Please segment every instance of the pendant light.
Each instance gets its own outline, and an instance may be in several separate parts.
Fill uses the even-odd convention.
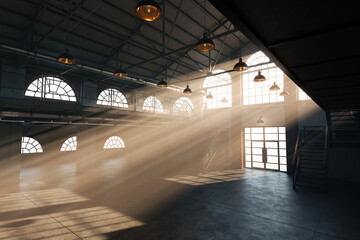
[[[204,33],[203,36],[203,38],[199,40],[196,46],[196,49],[203,52],[207,52],[213,50],[215,47],[215,45],[213,41],[208,37],[206,33]]]
[[[262,120],[263,116],[261,115],[257,121],[256,123],[261,124],[265,123],[264,122],[263,118]]]
[[[187,85],[187,86],[183,91],[183,93],[187,94],[191,94],[192,92],[192,91],[189,87],[189,85]]]
[[[122,64],[121,62],[120,67],[118,67],[118,61],[119,63],[118,57],[119,59],[119,52],[120,50],[119,47],[116,55],[116,66],[117,68],[115,72],[114,71],[114,76],[123,78],[126,77],[127,77],[127,73],[126,73],[124,69],[123,71]],[[125,60],[126,55],[124,58]]]
[[[166,81],[165,82],[165,77],[160,81],[158,82],[157,87],[164,88],[168,87],[168,85]]]
[[[192,90],[189,88],[189,84],[188,83],[189,83],[188,78],[188,74],[186,74],[187,81],[187,86],[186,87],[183,91],[184,94],[192,94]]]
[[[285,96],[289,96],[289,92],[287,92],[284,88],[283,91],[278,95],[285,97]]]
[[[226,98],[224,96],[223,99],[222,98],[221,103],[227,103],[228,102]]]
[[[72,65],[75,64],[75,60],[74,56],[70,54],[68,49],[65,49],[65,52],[60,54],[57,59],[58,62],[63,63],[68,65]]]
[[[196,48],[198,51],[207,52],[213,50],[215,48],[215,44],[214,43],[207,34],[208,33],[204,33],[203,36],[198,42],[196,46]],[[205,13],[206,7],[206,1],[204,1],[204,29],[206,29],[206,11]]]
[[[162,16],[162,11],[159,4],[156,1],[152,0],[142,0],[137,4],[136,9],[136,15],[141,19],[145,21],[154,21],[160,19]]]
[[[275,81],[274,83],[270,88],[269,90],[272,91],[276,91],[280,90],[280,88],[276,83]]]
[[[266,81],[265,75],[264,77],[261,73],[261,71],[259,71],[257,77],[256,75],[253,81],[256,82],[261,82]]]
[[[207,96],[206,95],[206,99],[210,100],[208,99],[214,99],[213,95],[209,92]]]
[[[235,64],[235,65],[233,69],[235,71],[241,72],[244,71],[248,70],[248,67],[246,63],[242,61],[242,58],[239,58],[239,62]]]
[[[114,73],[114,76],[123,78],[126,77],[127,77],[127,72],[126,74],[125,70],[121,69],[123,68],[122,67],[118,68]]]

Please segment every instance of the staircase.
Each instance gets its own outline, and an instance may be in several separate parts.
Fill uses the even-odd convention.
[[[360,148],[360,110],[351,110],[349,111],[332,111],[327,115],[327,119],[329,127],[330,134],[330,146],[333,148]]]
[[[293,161],[295,164],[295,168],[293,186],[294,189],[299,188],[307,189],[311,189],[317,191],[327,191],[328,159],[328,131],[327,127],[300,127]]]

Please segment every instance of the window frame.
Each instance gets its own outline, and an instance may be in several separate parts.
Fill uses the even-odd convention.
[[[275,104],[284,104],[285,98],[279,95],[281,89],[284,89],[284,74],[281,69],[277,67],[274,63],[270,62],[270,60],[262,51],[257,51],[250,56],[246,62],[249,67],[254,66],[251,70],[248,70],[241,73],[241,82],[240,86],[241,92],[241,107],[249,107],[262,105]],[[259,71],[267,78],[265,82],[255,83],[253,79]],[[272,85],[274,81],[273,78],[280,88],[279,91],[272,92],[268,90]],[[282,75],[281,82],[279,82],[279,72]],[[256,59],[250,59],[254,56],[259,55]],[[257,59],[264,58],[262,62]],[[260,97],[261,97],[261,102],[257,102]],[[271,100],[272,97],[275,97],[275,101]],[[253,98],[254,103],[251,103],[251,98]],[[248,86],[244,87],[246,83]],[[266,71],[266,74],[263,72]],[[247,101],[244,99],[247,98]],[[251,62],[248,61],[251,60]],[[247,78],[247,80],[244,79]]]
[[[72,104],[78,103],[79,102],[79,98],[78,96],[79,94],[76,87],[72,84],[72,82],[62,77],[61,78],[55,75],[43,75],[45,76],[40,76],[35,78],[35,79],[30,81],[27,85],[24,92],[24,97],[27,98],[34,100],[49,101],[62,102],[66,102]],[[74,97],[75,101],[61,99],[53,98],[49,98],[45,97],[45,95],[50,93],[45,93],[44,87],[42,86],[42,90],[43,91],[39,92],[41,96],[31,96],[25,94],[28,90],[35,93],[34,95],[36,95],[36,92],[29,90],[29,87],[36,81],[40,79],[44,79],[48,78],[54,78],[60,80],[60,82],[64,82],[67,86],[69,86],[74,94],[74,96],[67,96],[70,97]],[[62,94],[56,93],[60,96]],[[42,85],[45,85],[43,83],[42,81]]]
[[[96,102],[96,105],[104,107],[113,107],[117,108],[128,109],[129,108],[129,104],[125,95],[122,91],[116,88],[108,87],[110,88],[106,88],[99,92],[98,95]],[[120,93],[120,100],[122,95],[125,101],[125,102],[123,101],[119,104],[124,106],[117,106],[113,104],[118,102],[114,102],[113,98],[111,99],[110,104],[111,105],[106,104],[102,104],[98,102],[101,101],[106,101],[104,100],[100,100],[99,98],[101,94],[107,90],[110,91],[112,92],[110,93],[117,92],[115,93]],[[105,98],[109,95],[107,95],[103,98]]]
[[[202,89],[205,90],[205,95],[203,98],[203,108],[207,110],[217,109],[230,108],[233,106],[232,91],[233,91],[231,75],[227,72],[219,69],[220,70],[216,70],[212,73],[217,73],[224,72],[223,74],[219,74],[215,76],[209,76],[205,78],[202,85]],[[211,86],[211,84],[206,83],[217,82],[211,79],[212,78],[221,78],[219,77],[223,75],[230,77],[226,80],[220,79],[216,81],[219,82],[227,81],[228,83],[215,84]],[[210,92],[214,99],[206,99],[206,97]],[[227,103],[222,103],[221,100],[225,97],[227,101]],[[227,90],[224,89],[229,89]]]

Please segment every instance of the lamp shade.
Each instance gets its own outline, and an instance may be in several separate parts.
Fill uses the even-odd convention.
[[[187,85],[187,86],[183,91],[183,93],[187,94],[191,94],[192,92],[190,88],[189,89],[189,85]]]
[[[209,93],[206,97],[206,99],[214,99],[213,95],[209,92]]]
[[[248,68],[248,67],[246,63],[242,61],[242,58],[239,58],[239,62],[235,64],[235,65],[233,69],[235,71],[241,72],[249,69]]]
[[[260,116],[256,123],[260,124],[264,123],[264,120],[262,118],[264,117]]]
[[[163,79],[162,80],[158,82],[157,87],[164,88],[168,87],[168,86],[167,82]]]
[[[199,40],[196,46],[196,49],[200,51],[205,52],[213,50],[215,47],[215,45],[213,41],[208,37],[206,33],[204,33],[203,38]]]
[[[228,102],[226,98],[224,96],[223,99],[222,98],[221,103],[227,103]]]
[[[145,21],[154,21],[160,19],[162,16],[162,12],[160,6],[156,1],[152,0],[142,0],[137,4],[136,9],[136,15],[141,19]]]
[[[276,91],[280,90],[280,88],[276,83],[275,81],[274,83],[270,88],[269,90],[272,91]]]
[[[279,95],[284,97],[290,95],[288,94],[290,93],[285,90],[283,90]]]
[[[66,64],[71,65],[75,64],[75,60],[74,56],[70,54],[68,49],[65,49],[65,52],[60,54],[57,59],[58,62]]]
[[[114,76],[118,77],[122,77],[122,78],[127,76],[127,74],[121,67],[119,68],[114,72]]]
[[[256,82],[261,82],[266,81],[265,75],[264,77],[261,73],[261,71],[259,71],[257,77],[256,75],[253,81]]]

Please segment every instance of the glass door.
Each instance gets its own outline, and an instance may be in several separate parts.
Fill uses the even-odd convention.
[[[253,168],[268,169],[282,171],[287,171],[286,148],[286,138],[285,127],[254,127],[250,128],[244,128],[245,136],[245,167],[249,168]]]

